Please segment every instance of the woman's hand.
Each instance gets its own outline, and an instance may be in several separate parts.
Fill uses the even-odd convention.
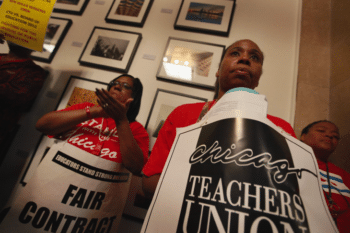
[[[114,119],[117,125],[122,121],[127,121],[127,116],[126,116],[130,103],[134,100],[131,98],[127,99],[124,103],[114,98],[104,89],[98,90],[100,89],[96,89],[96,94],[98,98],[98,102],[100,106],[101,106],[105,113],[105,117],[110,117]]]

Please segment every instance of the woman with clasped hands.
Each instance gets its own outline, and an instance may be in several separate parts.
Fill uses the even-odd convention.
[[[105,159],[120,163],[133,174],[139,174],[148,157],[149,138],[147,132],[141,124],[135,120],[140,108],[143,87],[139,79],[127,74],[123,74],[111,81],[108,85],[107,90],[101,89],[96,89],[96,93],[99,105],[88,103],[77,104],[63,110],[50,112],[46,114],[37,121],[36,128],[41,132],[66,141],[72,145],[90,153]]]

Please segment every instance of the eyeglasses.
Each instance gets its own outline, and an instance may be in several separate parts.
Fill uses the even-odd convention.
[[[112,87],[118,85],[119,85],[123,88],[129,90],[133,89],[132,88],[128,83],[124,82],[114,81],[116,82],[111,83],[110,87],[111,86]]]

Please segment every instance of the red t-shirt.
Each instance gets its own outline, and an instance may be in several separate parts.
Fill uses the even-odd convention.
[[[169,115],[161,129],[158,135],[157,140],[152,150],[151,156],[146,164],[143,169],[143,173],[147,176],[151,176],[156,174],[160,174],[162,171],[169,153],[176,135],[176,128],[185,127],[196,123],[199,116],[202,111],[205,102],[201,102],[203,103],[186,104],[178,107]],[[269,115],[266,117],[271,121],[277,126],[281,128],[292,136],[296,138],[293,128],[291,127],[289,123],[280,118]],[[211,101],[209,107],[210,108],[214,105],[215,101]]]
[[[85,151],[105,159],[119,163],[122,163],[122,158],[120,155],[120,145],[115,121],[111,118],[95,118],[78,124],[75,128],[60,135],[55,135],[56,138],[63,140],[67,140],[67,142]],[[148,134],[144,127],[138,122],[135,121],[130,123],[130,128],[135,139],[138,145],[142,150],[144,159],[144,164],[148,161],[149,141]],[[91,103],[81,103],[59,111],[64,111],[85,109],[86,106],[95,106]]]
[[[328,163],[330,184],[331,186],[331,197],[335,203],[335,208],[337,211],[336,213],[338,214],[336,222],[340,233],[350,233],[350,174],[344,170],[340,168],[329,162]],[[327,171],[326,163],[321,161],[317,160],[320,171],[322,187],[325,194],[325,198],[329,207],[330,207],[329,202],[326,196],[326,192],[328,196],[329,194]],[[331,214],[333,212],[330,208]]]

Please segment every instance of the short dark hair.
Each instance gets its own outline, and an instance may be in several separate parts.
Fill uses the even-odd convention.
[[[116,80],[122,77],[128,77],[132,79],[133,81],[132,95],[133,101],[130,103],[129,108],[127,114],[127,118],[130,123],[135,121],[140,109],[141,101],[143,90],[143,86],[140,80],[141,79],[136,78],[131,75],[127,74],[122,74],[114,79],[108,84],[107,88],[108,92],[114,84],[115,80]]]
[[[328,120],[318,120],[320,121],[316,121],[311,123],[304,128],[303,129],[301,133],[301,137],[303,134],[308,134],[308,133],[312,126],[316,125],[317,124],[322,122],[326,122],[331,123],[335,125],[334,123]]]

